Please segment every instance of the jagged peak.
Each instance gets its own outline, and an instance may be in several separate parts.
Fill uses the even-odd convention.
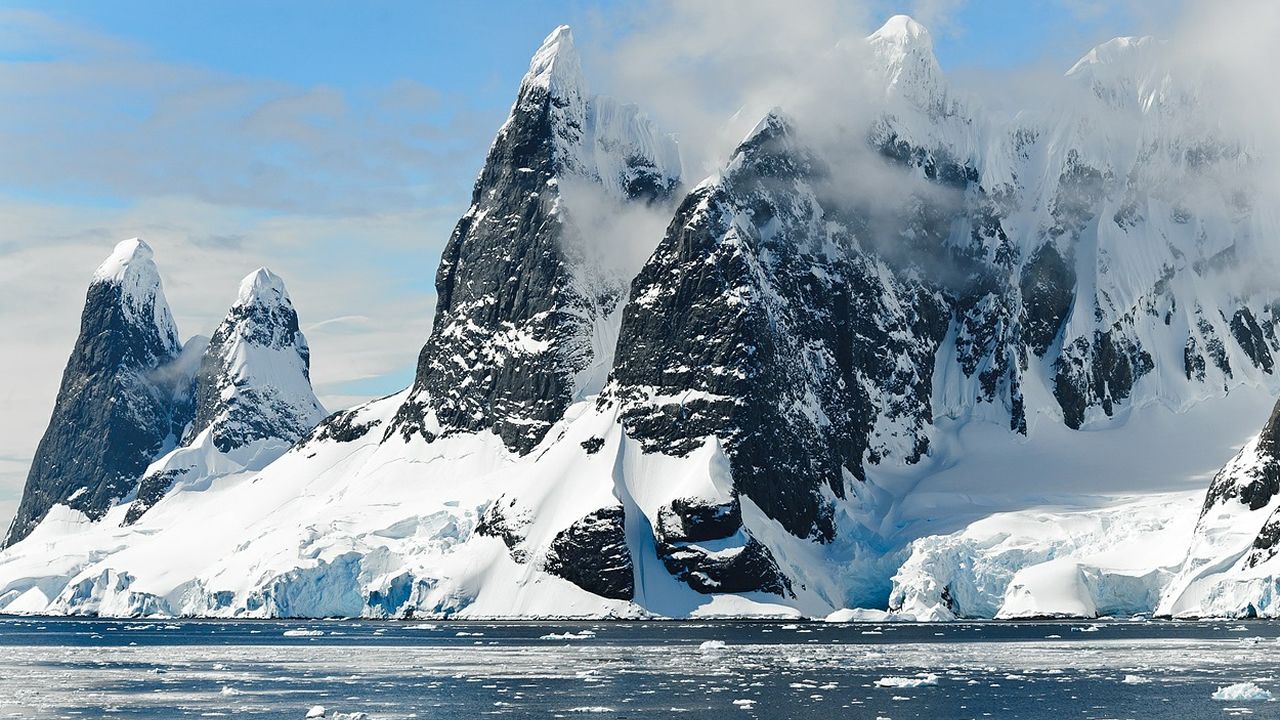
[[[927,28],[906,14],[899,14],[891,17],[876,31],[866,38],[873,44],[889,43],[901,46],[914,45],[922,45],[932,51],[932,38]]]
[[[165,341],[176,352],[179,344],[176,326],[164,295],[160,276],[152,248],[140,238],[132,238],[118,243],[110,254],[96,270],[90,285],[108,284],[119,288],[121,306],[127,317],[136,322],[149,312],[151,316],[148,320],[157,327]]]
[[[1066,75],[1071,76],[1079,74],[1099,65],[1113,65],[1129,61],[1138,56],[1147,53],[1159,44],[1152,36],[1125,36],[1115,38],[1094,47],[1078,61],[1067,71]]]
[[[567,25],[561,25],[551,32],[544,40],[533,56],[530,66],[521,83],[522,88],[539,87],[545,88],[554,96],[562,97],[575,92],[585,98],[585,84],[583,80],[580,59],[575,47],[571,28]]]
[[[290,298],[282,278],[266,267],[261,267],[245,277],[240,283],[237,300],[237,305],[264,304],[278,304],[282,302],[290,302]]]
[[[136,237],[119,242],[114,248],[112,252],[95,271],[93,278],[95,282],[109,282],[122,283],[128,276],[140,274],[157,274],[154,262],[154,254],[152,248],[140,238]]]
[[[779,106],[773,106],[743,139],[742,144],[747,143],[758,137],[767,133],[772,134],[782,132],[789,132],[792,126],[792,121],[785,111]]]
[[[932,37],[925,27],[907,15],[895,15],[866,39],[878,66],[875,70],[882,74],[890,95],[901,95],[922,108],[941,109],[946,94],[941,69],[934,54]]]
[[[780,155],[788,155],[799,150],[793,139],[795,128],[794,121],[782,108],[775,106],[766,113],[750,132],[745,135],[722,170],[708,178],[699,187],[718,182],[732,176],[744,167],[759,162],[766,157],[776,157]]]

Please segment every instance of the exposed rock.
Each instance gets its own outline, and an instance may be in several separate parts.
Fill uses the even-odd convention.
[[[136,481],[151,461],[172,447],[191,417],[190,397],[193,363],[180,360],[181,347],[150,247],[139,239],[123,241],[96,271],[88,291],[79,335],[64,372],[52,418],[36,452],[20,504],[5,544],[13,544],[29,534],[54,504],[64,504],[96,520],[133,491]]]
[[[825,167],[797,140],[787,119],[771,114],[741,147],[720,181],[702,185],[682,203],[665,239],[635,281],[623,320],[613,378],[604,398],[621,402],[623,425],[649,451],[682,456],[701,446],[707,436],[719,437],[731,461],[734,487],[796,536],[828,541],[834,534],[833,515],[822,493],[844,497],[846,477],[862,477],[864,457],[877,458],[905,444],[904,456],[919,458],[928,446],[925,428],[930,424],[929,385],[935,352],[946,328],[946,307],[940,295],[912,280],[898,279],[880,261],[861,253],[849,228],[854,221],[822,206],[814,189],[827,177]]]
[[[698,498],[678,498],[659,510],[659,515],[655,532],[659,541],[670,544],[710,541],[730,537],[742,528],[741,505],[736,499],[726,503],[717,503]]]
[[[1021,293],[1026,316],[1025,331],[1028,346],[1038,356],[1044,356],[1057,337],[1074,301],[1076,278],[1074,270],[1051,243],[1046,243],[1035,253],[1024,267],[1021,278]]]
[[[263,267],[243,279],[237,299],[213,335],[202,360],[197,383],[195,417],[183,440],[187,443],[209,428],[215,447],[224,454],[262,439],[279,439],[291,444],[313,429],[325,413],[310,384],[310,350],[298,324],[298,317],[281,277]]]
[[[600,509],[578,520],[556,536],[548,549],[543,569],[588,591],[607,598],[626,600],[633,599],[635,592],[633,562],[628,548],[623,507],[619,505]]]
[[[723,593],[763,592],[784,596],[792,596],[791,582],[778,568],[771,551],[754,538],[748,537],[743,545],[735,549],[710,551],[695,544],[679,545],[659,543],[658,552],[668,571],[698,592],[706,594]]]
[[[1239,456],[1218,473],[1208,491],[1202,515],[1215,505],[1235,501],[1245,504],[1253,511],[1266,507],[1280,491],[1280,404],[1278,404],[1255,442],[1244,449]]]
[[[432,333],[420,356],[414,391],[386,433],[430,438],[455,432],[493,430],[513,452],[526,453],[539,443],[576,394],[575,380],[595,359],[592,330],[611,316],[625,295],[625,278],[610,277],[580,251],[590,241],[571,216],[573,208],[565,199],[564,184],[578,182],[597,187],[611,202],[650,202],[666,198],[676,187],[681,173],[674,140],[655,131],[639,110],[587,92],[569,29],[563,26],[550,35],[533,59],[510,116],[494,141],[474,190],[471,207],[457,225],[445,249],[436,279],[437,307]]]

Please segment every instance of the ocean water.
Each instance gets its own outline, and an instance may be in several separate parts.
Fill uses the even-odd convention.
[[[314,621],[118,621],[89,619],[0,618],[0,718],[159,718],[216,717],[303,718],[318,705],[331,717],[472,719],[492,716],[522,718],[854,718],[927,719],[968,718],[1167,718],[1280,717],[1280,703],[1261,699],[1270,691],[1280,698],[1274,658],[1280,654],[1280,624],[1261,622],[1172,623],[1143,621],[1032,623],[892,624],[625,622],[545,623]],[[1253,682],[1254,687],[1234,694],[1255,699],[1214,700],[1218,688]]]

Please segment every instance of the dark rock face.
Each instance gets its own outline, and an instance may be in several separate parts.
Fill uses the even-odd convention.
[[[702,542],[730,537],[742,526],[741,504],[736,500],[726,503],[717,503],[698,498],[677,498],[660,509],[655,535],[664,543],[679,543]]]
[[[548,550],[544,565],[546,571],[597,595],[611,599],[630,600],[635,594],[633,562],[627,544],[623,507],[619,505],[601,509],[579,519],[555,537]]]
[[[617,189],[618,201],[650,202],[670,196],[679,179],[641,148],[619,158],[616,177],[609,168],[593,166],[606,148],[601,107],[630,113],[631,123],[644,124],[640,116],[603,98],[585,98],[566,27],[549,37],[523,84],[511,116],[492,145],[474,189],[471,208],[458,223],[443,254],[436,278],[437,308],[431,337],[421,352],[412,396],[386,433],[433,438],[438,434],[493,430],[513,452],[524,454],[537,445],[573,399],[575,376],[593,360],[589,339],[594,318],[607,317],[624,297],[625,281],[582,282],[583,263],[571,250],[583,240],[565,206],[562,183],[574,179]]]
[[[516,498],[500,498],[488,506],[476,525],[475,532],[479,535],[498,538],[504,542],[512,559],[519,563],[527,562],[528,554],[523,546],[526,538],[525,529],[529,522],[528,518],[520,515],[516,510]]]
[[[1256,457],[1244,471],[1243,476],[1238,476],[1225,470],[1217,475],[1207,494],[1203,514],[1215,505],[1235,500],[1244,504],[1255,511],[1265,507],[1280,491],[1280,404],[1278,404],[1263,429],[1258,439]]]
[[[1254,365],[1269,374],[1274,373],[1274,360],[1264,332],[1251,311],[1246,307],[1238,310],[1233,317],[1230,326],[1233,335],[1241,347]]]
[[[1154,360],[1136,341],[1124,335],[1119,326],[1112,331],[1096,333],[1092,343],[1084,338],[1077,338],[1064,349],[1055,363],[1055,379],[1054,392],[1063,411],[1065,424],[1073,429],[1078,429],[1084,425],[1086,409],[1099,405],[1108,416],[1112,415],[1117,404],[1128,399],[1137,379],[1155,369]]]
[[[748,538],[745,545],[734,554],[712,553],[693,545],[659,545],[658,550],[664,565],[671,574],[689,585],[692,589],[703,594],[759,592],[785,596],[793,596],[789,579],[779,570],[769,549],[754,538]]]
[[[139,481],[135,500],[130,506],[123,521],[123,525],[133,525],[148,510],[161,500],[177,481],[191,472],[191,468],[181,467],[147,474]]]
[[[1038,356],[1044,356],[1057,337],[1073,303],[1076,283],[1075,270],[1051,243],[1047,243],[1034,253],[1024,268],[1021,279],[1021,291],[1026,318],[1025,333],[1028,346]]]
[[[623,319],[612,382],[601,402],[620,402],[622,423],[647,451],[683,456],[717,436],[730,458],[734,487],[796,536],[828,541],[835,534],[831,508],[823,493],[844,497],[847,478],[862,477],[862,458],[879,456],[886,440],[876,436],[876,421],[885,417],[903,436],[891,440],[908,445],[906,454],[918,457],[928,448],[924,428],[930,423],[929,390],[934,353],[946,329],[947,308],[940,294],[917,282],[897,279],[873,257],[858,252],[854,236],[845,229],[856,221],[825,211],[814,195],[793,188],[820,182],[827,170],[795,140],[787,122],[775,115],[739,149],[736,169],[719,183],[702,186],[683,201],[665,239],[635,281]]]
[[[1207,367],[1205,359],[1199,348],[1199,343],[1196,337],[1189,336],[1184,347],[1184,368],[1187,379],[1202,382],[1206,379]]]
[[[769,549],[744,532],[745,539],[735,553],[726,553],[719,545],[736,540],[735,536],[742,530],[741,505],[736,499],[726,503],[717,503],[698,498],[678,498],[660,509],[655,535],[658,554],[668,571],[697,591],[706,594],[728,592],[763,592],[781,595],[791,595],[790,581],[779,569]]]
[[[1277,404],[1252,449],[1248,447],[1216,476],[1207,493],[1201,516],[1207,515],[1214,507],[1227,503],[1242,503],[1255,512],[1266,508],[1280,492],[1280,404]],[[1273,510],[1258,532],[1244,561],[1244,567],[1252,568],[1273,558],[1280,550],[1280,510]]]
[[[351,410],[335,412],[320,423],[306,440],[305,443],[332,441],[340,443],[349,443],[363,438],[380,425],[382,421],[379,418],[364,422],[359,421],[360,408]]]
[[[1280,516],[1274,511],[1264,524],[1252,544],[1249,553],[1244,562],[1245,567],[1252,568],[1273,558],[1280,550]]]
[[[37,449],[20,504],[5,544],[12,544],[26,537],[54,504],[64,504],[98,520],[114,504],[131,493],[138,478],[150,462],[167,449],[190,420],[190,376],[171,368],[181,349],[176,330],[164,299],[148,246],[138,241],[134,247],[117,246],[117,256],[125,252],[129,266],[122,277],[96,277],[88,290],[79,336],[67,364],[50,424]]]

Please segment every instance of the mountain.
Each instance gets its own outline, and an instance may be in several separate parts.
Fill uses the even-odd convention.
[[[420,355],[413,390],[386,432],[432,438],[453,433],[492,430],[514,453],[525,454],[538,444],[571,402],[591,390],[608,367],[616,332],[616,312],[625,300],[627,277],[609,272],[598,256],[601,251],[617,254],[574,218],[575,206],[565,194],[587,186],[594,201],[618,207],[627,202],[657,203],[673,195],[681,178],[679,152],[672,137],[659,133],[638,109],[588,92],[569,27],[560,27],[547,37],[522,80],[515,105],[491,147],[473,193],[472,202],[447,243],[436,278],[437,307],[431,336]]]
[[[1259,435],[1252,438],[1214,478],[1207,492],[1185,561],[1161,598],[1160,614],[1179,616],[1212,616],[1274,617],[1279,609],[1273,601],[1277,563],[1275,559],[1280,547],[1280,406],[1276,406]]]
[[[237,299],[207,344],[196,376],[193,417],[180,446],[150,466],[139,481],[136,496],[124,520],[131,525],[178,483],[207,482],[215,475],[264,468],[315,427],[326,414],[309,383],[310,352],[282,278],[263,267],[242,280]]]
[[[135,481],[153,459],[173,447],[192,414],[193,352],[184,353],[149,246],[139,238],[121,242],[93,275],[82,315],[80,333],[66,367],[50,424],[38,446],[15,519],[6,538],[8,546],[25,538],[55,505],[64,505],[95,519],[132,492]]]
[[[409,389],[332,415],[268,465],[248,461],[174,482],[171,472],[250,452],[259,418],[286,439],[315,418],[296,319],[273,299],[270,366],[289,370],[288,412],[215,378],[236,376],[237,309],[213,337],[198,379],[187,447],[152,465],[131,509],[117,506],[99,523],[63,508],[0,558],[0,611],[237,616],[823,616],[865,606],[923,619],[1152,612],[1180,572],[1195,525],[1201,474],[1221,465],[1276,393],[1280,289],[1258,249],[1277,229],[1249,178],[1258,161],[1246,138],[1232,138],[1196,94],[1201,77],[1184,74],[1151,39],[1117,39],[1090,52],[1058,81],[1054,106],[1005,115],[948,86],[925,27],[899,15],[863,41],[837,47],[828,60],[858,93],[855,106],[804,97],[767,113],[713,176],[686,187],[676,144],[636,108],[589,92],[569,28],[557,28],[536,52],[440,261],[436,318]],[[626,225],[659,216],[662,227]]]

